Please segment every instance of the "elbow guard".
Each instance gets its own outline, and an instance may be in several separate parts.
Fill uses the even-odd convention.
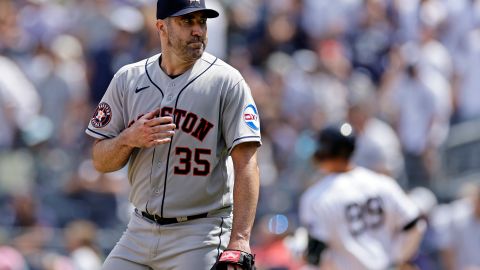
[[[308,243],[305,256],[308,263],[312,265],[319,265],[320,263],[321,255],[323,252],[327,247],[326,243],[323,242],[316,239],[315,239],[309,235],[308,238]]]

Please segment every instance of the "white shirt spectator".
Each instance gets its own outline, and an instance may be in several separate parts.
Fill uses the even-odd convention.
[[[81,247],[72,252],[70,256],[72,260],[75,270],[100,270],[102,266],[102,261],[96,253],[91,249],[87,247]]]
[[[429,135],[430,142],[435,146],[441,146],[445,141],[448,135],[450,127],[450,119],[453,111],[452,104],[452,97],[451,86],[445,77],[435,70],[427,68],[422,70],[420,76],[423,83],[428,86],[428,88],[433,94],[435,106],[435,115]]]
[[[285,115],[290,115],[292,111],[296,113],[289,117],[298,117],[300,122],[312,118],[312,114],[320,115],[324,123],[333,123],[341,120],[345,118],[347,109],[347,90],[345,86],[341,81],[330,75],[321,72],[315,73],[309,73],[299,68],[292,68],[285,79],[285,87],[283,99],[283,108]]]
[[[38,113],[41,105],[39,96],[35,88],[16,64],[6,57],[0,56],[0,85],[0,119],[4,124],[0,130],[0,146],[8,146],[12,140],[13,133],[16,127],[14,126],[23,127]],[[9,111],[13,112],[14,121],[13,126],[8,124],[10,121],[5,120],[11,116],[5,115]]]
[[[455,253],[455,269],[471,269],[472,266],[480,267],[480,257],[478,252],[480,249],[480,220],[474,216],[474,207],[472,206],[470,201],[460,200],[453,203],[451,207],[451,219],[452,217],[449,240],[450,240],[449,246]]]
[[[394,178],[399,177],[402,171],[404,163],[400,143],[396,134],[392,128],[386,123],[376,118],[372,118],[367,121],[363,132],[357,135],[357,143],[353,158],[353,161],[357,164],[375,171],[386,173]]]
[[[452,59],[449,52],[445,46],[441,43],[435,39],[431,39],[421,45],[420,51],[421,57],[420,61],[420,65],[425,68],[430,68],[440,73],[443,77],[447,78],[451,78],[453,74],[453,66]]]
[[[432,125],[436,114],[435,98],[432,92],[421,80],[408,77],[405,73],[400,80],[394,90],[392,101],[395,107],[397,123],[397,130],[403,149],[412,154],[420,154],[427,148]]]
[[[461,43],[466,33],[468,33],[473,27],[473,20],[472,5],[470,0],[443,0],[444,3],[447,10],[447,15],[446,24],[443,28],[442,27],[443,31],[439,33],[441,34],[441,41],[452,54],[455,58],[461,48]]]
[[[457,98],[458,102],[458,112],[461,120],[467,120],[473,118],[480,117],[480,75],[480,29],[470,32],[468,39],[468,45],[462,63],[457,64],[458,68],[462,68],[460,71],[461,80],[460,87]]]

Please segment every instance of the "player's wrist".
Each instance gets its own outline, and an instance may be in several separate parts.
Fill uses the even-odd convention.
[[[230,239],[230,241],[227,247],[227,250],[240,250],[249,253],[251,253],[251,250],[249,241],[247,240],[241,239],[243,240]]]
[[[132,149],[136,147],[132,140],[129,138],[131,137],[130,135],[129,128],[127,128],[118,135],[120,136],[117,136],[117,141],[120,147],[128,149]]]

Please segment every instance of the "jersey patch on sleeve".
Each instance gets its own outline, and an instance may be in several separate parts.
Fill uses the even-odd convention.
[[[248,104],[243,111],[243,118],[245,122],[249,128],[255,131],[259,131],[260,127],[259,119],[258,114],[256,107],[252,104]]]
[[[110,106],[105,102],[101,102],[97,107],[91,120],[91,124],[96,128],[100,128],[104,127],[111,121],[112,115],[112,111]]]

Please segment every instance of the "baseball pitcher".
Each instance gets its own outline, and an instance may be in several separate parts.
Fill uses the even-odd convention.
[[[207,19],[217,17],[218,11],[206,8],[204,0],[158,0],[156,25],[160,39],[161,53],[139,62],[127,65],[116,73],[89,123],[86,133],[96,139],[93,148],[93,163],[100,172],[111,172],[128,165],[131,190],[129,198],[135,208],[127,229],[104,263],[103,270],[230,269],[254,269],[254,259],[251,253],[249,241],[258,198],[259,178],[256,154],[261,141],[259,114],[249,88],[239,72],[218,58],[204,52],[207,41]]]

